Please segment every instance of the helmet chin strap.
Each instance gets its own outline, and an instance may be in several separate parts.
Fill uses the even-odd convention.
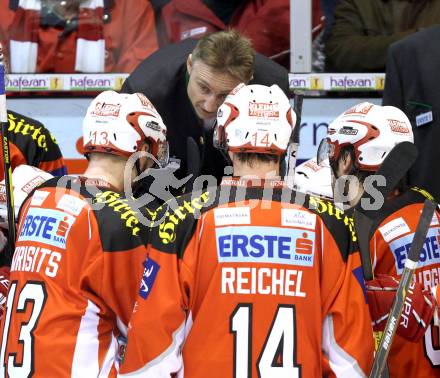
[[[137,172],[137,176],[140,176],[142,172],[140,168],[140,164],[138,158],[135,162],[135,167]]]
[[[220,149],[219,150],[222,155],[226,160],[228,163],[228,164],[232,166],[232,161],[227,151],[228,150]]]
[[[338,180],[340,177],[337,173],[337,167],[339,159],[337,161],[333,160],[329,160],[331,170],[333,175],[335,179],[335,182],[333,186],[333,197],[335,201],[340,203],[336,195],[338,193],[346,198],[349,197],[350,184],[350,180],[344,180],[344,187],[340,188],[340,184]],[[349,172],[342,176],[354,176],[358,178],[359,169],[352,158],[352,163]],[[348,203],[343,202],[344,206]]]

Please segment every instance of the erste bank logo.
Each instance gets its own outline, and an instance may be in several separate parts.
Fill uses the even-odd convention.
[[[217,254],[219,262],[241,262],[264,263],[280,264],[312,267],[314,263],[315,243],[315,231],[276,227],[246,226],[231,226],[229,227],[219,227],[215,229],[216,234]]]
[[[417,267],[420,268],[432,265],[440,265],[440,228],[434,227],[429,229],[422,249],[420,253],[420,259]],[[393,241],[389,245],[395,259],[395,266],[398,274],[402,274],[409,251],[414,237],[414,233],[411,233]]]
[[[57,210],[36,208],[30,207],[22,226],[18,239],[18,241],[31,241],[51,245],[62,249],[66,249],[66,241],[72,225],[76,218],[64,212]]]

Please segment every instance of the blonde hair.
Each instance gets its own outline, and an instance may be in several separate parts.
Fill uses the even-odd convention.
[[[201,38],[198,42],[192,53],[192,58],[193,62],[199,60],[208,66],[213,70],[218,72],[227,73],[242,82],[248,83],[253,76],[255,56],[255,52],[249,39],[241,35],[236,30],[229,30],[215,33],[209,34]]]

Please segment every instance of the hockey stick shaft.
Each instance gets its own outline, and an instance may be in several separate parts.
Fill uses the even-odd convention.
[[[15,239],[16,235],[15,228],[15,216],[13,196],[12,175],[10,156],[8,133],[8,124],[6,102],[5,79],[5,66],[3,56],[0,51],[0,118],[2,137],[2,149],[4,164],[5,185],[6,193],[6,202],[8,218],[8,242],[6,260],[9,261],[12,257],[15,247]]]
[[[290,139],[290,145],[287,166],[287,175],[286,184],[291,188],[293,187],[293,183],[295,172],[297,156],[299,145],[302,111],[304,93],[299,91],[294,91],[294,110],[296,115],[296,119],[295,126]]]
[[[424,205],[423,210],[413,238],[409,252],[406,260],[405,265],[392,307],[384,330],[382,339],[375,357],[371,373],[369,378],[377,378],[381,377],[392,343],[399,321],[404,306],[408,288],[411,283],[413,276],[419,260],[421,250],[425,241],[428,230],[437,204],[433,201],[426,199]]]

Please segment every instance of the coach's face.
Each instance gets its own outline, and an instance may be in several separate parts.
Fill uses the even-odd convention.
[[[214,71],[200,60],[192,61],[192,57],[190,54],[187,61],[187,68],[189,75],[189,80],[187,88],[188,96],[198,117],[202,119],[211,119],[216,117],[216,113],[219,107],[223,102],[230,91],[236,87],[241,81],[227,73]]]

